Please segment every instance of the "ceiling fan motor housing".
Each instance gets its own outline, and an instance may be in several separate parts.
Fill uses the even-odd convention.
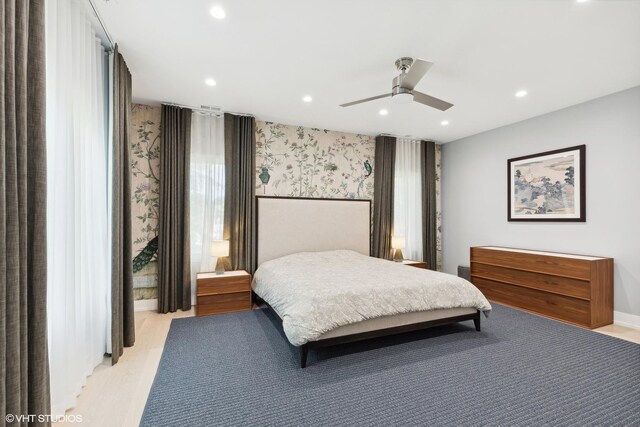
[[[393,79],[392,88],[392,95],[396,95],[402,93],[407,93],[412,94],[412,92],[410,89],[403,87],[402,82],[403,84],[404,74],[401,74]]]
[[[409,57],[403,57],[396,60],[395,64],[397,68],[401,73],[393,79],[392,84],[392,93],[391,93],[393,101],[397,103],[407,103],[413,101],[413,94],[411,90],[403,87],[403,81],[406,76],[406,74],[413,62],[413,59]]]

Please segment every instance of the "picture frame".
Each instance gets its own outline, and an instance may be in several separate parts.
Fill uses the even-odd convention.
[[[507,175],[508,181],[507,200],[508,222],[527,221],[550,222],[586,222],[586,144],[509,159],[507,161]]]

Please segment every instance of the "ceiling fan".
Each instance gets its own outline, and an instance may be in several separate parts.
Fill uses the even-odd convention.
[[[395,65],[401,73],[393,79],[391,93],[376,96],[347,103],[340,105],[342,108],[391,96],[394,103],[407,103],[414,101],[442,111],[445,111],[453,106],[453,104],[420,92],[414,89],[417,84],[423,77],[433,64],[433,63],[419,59],[415,59],[407,57],[403,57],[396,60]]]

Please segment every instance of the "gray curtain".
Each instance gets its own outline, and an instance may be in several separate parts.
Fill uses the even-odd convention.
[[[436,221],[436,167],[435,144],[433,141],[422,141],[421,148],[422,180],[422,192],[423,208],[422,212],[423,230],[423,260],[427,262],[428,268],[433,270],[437,270],[436,249],[436,240],[437,236]]]
[[[189,231],[189,182],[191,110],[162,104],[161,117],[160,184],[159,212],[158,259],[158,309],[160,313],[174,312],[179,309],[186,310],[191,308],[190,238]]]
[[[230,269],[235,270],[246,270],[252,275],[256,268],[255,227],[255,150],[256,146],[255,131],[255,121],[253,117],[225,114],[224,119],[225,145],[225,209],[224,238],[230,240]]]
[[[135,341],[134,304],[133,289],[132,256],[131,203],[131,168],[129,130],[131,123],[131,89],[132,85],[131,75],[125,62],[116,45],[113,59],[113,125],[112,174],[112,285],[111,331],[112,351],[112,364],[116,364],[125,347],[133,346]]]
[[[47,299],[46,160],[45,117],[45,43],[44,0],[5,0],[0,3],[0,287],[0,401],[0,418],[4,426],[6,414],[49,414],[50,408],[46,313]],[[37,420],[28,425],[49,425]],[[13,422],[12,426],[28,424]]]
[[[395,162],[396,152],[396,138],[388,136],[376,136],[375,152],[374,189],[373,212],[373,223],[372,256],[380,258],[392,259],[391,240],[393,229],[394,185]]]

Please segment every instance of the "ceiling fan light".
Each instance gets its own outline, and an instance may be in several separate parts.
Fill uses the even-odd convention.
[[[410,93],[405,92],[403,93],[399,93],[395,95],[392,97],[392,101],[397,104],[404,104],[409,103],[413,101],[413,95]]]

